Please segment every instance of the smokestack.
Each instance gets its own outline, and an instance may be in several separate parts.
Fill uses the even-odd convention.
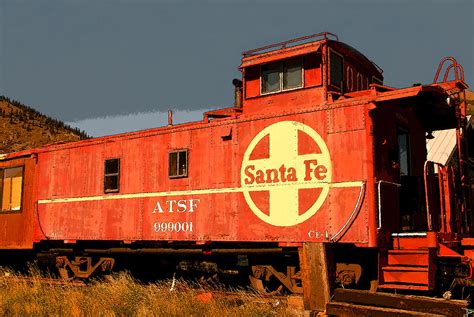
[[[234,92],[234,107],[237,108],[242,108],[242,94],[243,88],[242,90],[243,84],[242,86],[242,81],[238,79],[233,79],[232,83],[234,86],[235,87]]]
[[[172,114],[173,116],[172,110],[168,110],[168,126],[172,126],[173,124],[173,119]]]

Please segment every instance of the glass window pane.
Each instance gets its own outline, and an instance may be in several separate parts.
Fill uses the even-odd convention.
[[[288,89],[300,87],[302,86],[302,61],[299,57],[298,59],[294,59],[285,61],[283,73],[283,89]]]
[[[8,178],[21,177],[23,172],[23,168],[21,167],[17,167],[15,168],[11,168],[5,169],[5,176],[3,177]]]
[[[172,152],[174,153],[169,153],[169,176],[176,176],[178,175],[177,171],[178,159],[178,153],[176,152]]]
[[[120,159],[110,159],[105,161],[104,180],[104,192],[115,192],[119,191],[120,168]]]
[[[343,80],[343,61],[342,57],[337,54],[331,51],[330,56],[330,83],[335,86],[337,87],[341,87],[341,84]]]
[[[262,93],[266,93],[279,91],[280,89],[280,77],[281,63],[271,63],[262,66]]]
[[[408,134],[406,133],[402,133],[398,134],[399,155],[400,171],[400,175],[410,175],[409,156],[409,145]]]
[[[119,159],[109,159],[111,160],[106,160],[105,165],[105,174],[115,174],[119,173]]]
[[[3,180],[3,184],[2,203],[2,211],[8,211],[10,210],[11,198],[11,178],[4,178]]]
[[[117,191],[118,189],[119,179],[118,175],[113,175],[111,176],[106,176],[105,179],[105,191],[108,192]]]
[[[22,197],[23,177],[23,167],[17,167],[13,168],[8,168],[0,171],[0,206],[2,211],[17,211],[21,210]]]
[[[179,152],[179,175],[182,176],[186,176],[187,174],[187,153],[186,151],[183,151]]]
[[[16,176],[12,178],[12,191],[11,206],[11,210],[16,211],[21,210],[22,187],[22,175],[18,176]]]

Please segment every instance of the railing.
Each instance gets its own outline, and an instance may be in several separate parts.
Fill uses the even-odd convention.
[[[337,41],[339,40],[337,35],[334,34],[329,32],[321,32],[323,33],[319,33],[306,36],[297,38],[290,40],[278,43],[273,44],[258,48],[242,52],[242,55],[245,57],[261,51],[267,51],[274,48],[278,47],[278,49],[285,48],[289,45],[287,44],[293,44],[299,42],[305,41],[311,39],[318,38],[328,39],[328,36],[334,37]]]
[[[433,82],[434,84],[438,83],[438,78],[441,71],[446,61],[451,61],[451,64],[446,68],[443,80],[443,82],[447,82],[448,76],[449,76],[449,72],[453,69],[456,81],[460,81],[458,80],[464,81],[464,71],[462,66],[458,63],[454,57],[450,56],[446,57],[444,57],[440,62]]]
[[[431,184],[432,183],[428,182],[428,173],[434,174],[434,166],[439,164],[439,168],[443,166],[441,164],[430,161],[426,161],[424,164],[424,177],[425,195],[426,207],[426,211],[428,230],[431,231],[433,230],[431,215],[430,193],[430,186]]]
[[[377,230],[380,230],[382,227],[382,199],[381,188],[382,184],[385,184],[395,186],[398,188],[401,187],[401,184],[388,181],[380,180],[377,183],[377,189],[378,209],[378,225]]]

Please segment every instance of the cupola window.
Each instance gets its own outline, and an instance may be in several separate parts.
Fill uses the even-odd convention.
[[[342,88],[343,78],[343,57],[337,53],[331,50],[330,53],[330,84],[335,87]]]
[[[261,67],[261,94],[265,94],[294,89],[303,87],[303,73],[302,58],[293,58],[285,60],[266,64]]]

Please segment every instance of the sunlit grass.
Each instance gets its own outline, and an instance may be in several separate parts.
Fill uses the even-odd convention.
[[[238,291],[236,296],[228,297],[220,295],[219,290],[211,290],[195,286],[181,280],[144,284],[134,280],[128,273],[121,273],[109,276],[105,279],[91,282],[84,286],[78,286],[72,283],[67,283],[63,285],[54,285],[45,281],[37,271],[32,270],[26,279],[9,270],[2,270],[0,278],[0,315],[11,316],[22,316],[26,315],[45,316],[195,316],[295,316],[296,312],[275,300],[270,301],[256,294],[242,291]]]

